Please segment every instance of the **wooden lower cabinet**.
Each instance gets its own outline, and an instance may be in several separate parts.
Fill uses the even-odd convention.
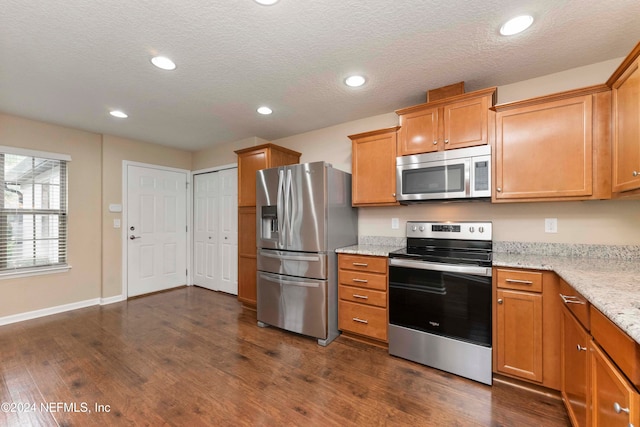
[[[573,426],[590,426],[589,363],[590,336],[584,328],[567,309],[563,307],[562,314],[562,373],[561,394]]]
[[[640,418],[639,397],[638,393],[610,359],[596,344],[591,342],[591,378],[592,400],[592,426],[609,427],[619,426],[623,427],[640,425]]]
[[[542,355],[542,294],[508,290],[497,290],[498,303],[497,312],[498,316],[497,357],[497,370],[502,373],[507,373],[525,379],[542,383],[543,376]]]
[[[256,285],[257,279],[257,260],[255,256],[251,257],[247,256],[239,256],[238,261],[238,300],[250,306],[255,307],[257,302],[257,289]]]
[[[556,390],[560,390],[560,305],[558,299],[558,277],[553,272],[505,268],[494,268],[494,330],[493,334],[494,372]]]
[[[257,302],[256,277],[257,271],[256,267],[257,263],[256,234],[256,207],[240,207],[238,210],[238,227],[239,231],[238,236],[238,300],[251,307],[255,307]]]
[[[388,342],[388,315],[387,308],[388,304],[387,285],[387,258],[385,257],[345,254],[338,254],[338,291],[339,295],[338,312],[338,328],[345,333],[384,343]]]

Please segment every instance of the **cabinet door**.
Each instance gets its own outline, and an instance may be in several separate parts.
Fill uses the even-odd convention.
[[[592,343],[591,356],[591,382],[593,411],[592,416],[592,425],[604,427],[638,425],[639,416],[638,409],[638,394],[633,387],[598,346]]]
[[[352,139],[352,206],[367,205],[398,205],[395,197],[396,191],[396,169],[395,171],[397,135],[395,130],[389,132],[356,139]]]
[[[561,394],[573,426],[579,427],[589,425],[589,410],[590,398],[588,394],[589,386],[589,360],[588,356],[589,338],[588,334],[567,309],[563,307],[562,336],[562,350],[561,354],[562,362],[562,371]]]
[[[458,102],[444,106],[444,149],[453,149],[488,144],[488,110],[491,96],[482,97]]]
[[[243,207],[238,209],[238,299],[242,302],[255,306],[257,293],[256,290],[256,276],[257,272],[256,267],[256,212],[255,207]]]
[[[615,83],[612,89],[613,115],[613,192],[619,192],[640,188],[640,59],[637,59]]]
[[[399,156],[438,151],[438,126],[439,112],[438,108],[428,108],[422,110],[400,115],[400,128],[398,140],[398,154]]]
[[[497,294],[497,335],[496,339],[497,357],[497,371],[533,381],[542,382],[543,377],[542,368],[542,295],[533,293],[498,289]]]
[[[496,177],[496,199],[514,199],[568,197],[588,196],[592,194],[593,166],[592,133],[592,94],[562,100],[549,102],[501,111],[496,114],[496,157],[495,161]]]
[[[269,152],[266,148],[243,154],[238,156],[238,181],[239,185],[238,192],[238,206],[256,206],[256,172],[267,167],[269,163]]]

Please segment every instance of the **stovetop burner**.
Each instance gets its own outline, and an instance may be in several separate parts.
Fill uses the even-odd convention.
[[[457,223],[445,222],[421,222],[409,221],[407,225],[407,247],[390,253],[389,258],[406,258],[415,260],[451,264],[461,264],[483,266],[492,266],[492,222],[461,222]]]

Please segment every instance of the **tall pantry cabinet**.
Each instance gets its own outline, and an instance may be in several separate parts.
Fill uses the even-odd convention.
[[[301,153],[269,143],[235,151],[238,157],[238,290],[238,300],[248,307],[255,308],[257,297],[256,285],[257,263],[256,238],[256,172],[262,169],[299,163]]]

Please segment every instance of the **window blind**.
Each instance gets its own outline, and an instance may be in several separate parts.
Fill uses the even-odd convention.
[[[17,149],[7,153],[6,147],[0,147],[0,164],[0,186],[3,196],[0,200],[0,274],[49,267],[65,266],[67,261],[67,161],[64,156],[53,155],[49,158],[46,153]]]

